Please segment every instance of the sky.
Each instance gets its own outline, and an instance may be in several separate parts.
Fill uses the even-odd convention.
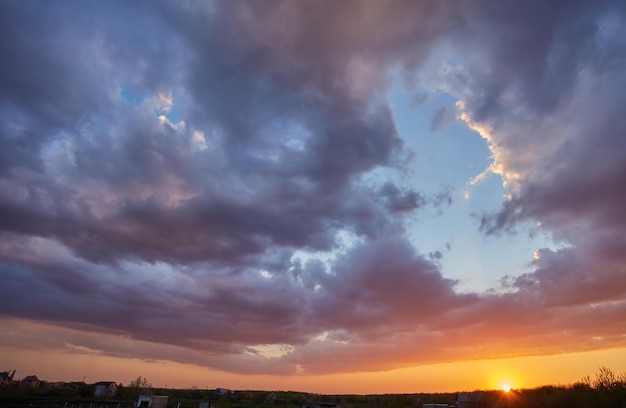
[[[326,393],[430,392],[572,383],[604,366],[626,372],[626,5],[618,0],[577,1],[441,0],[90,1],[0,1],[0,237],[0,369],[50,380],[127,382],[141,374],[156,386],[307,391]]]

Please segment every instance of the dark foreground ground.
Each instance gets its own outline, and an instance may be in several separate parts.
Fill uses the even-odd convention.
[[[245,391],[247,398],[219,397],[213,401],[210,392],[191,390],[154,390],[156,395],[169,395],[168,408],[200,408],[201,401],[210,401],[212,408],[302,408],[305,404],[313,402],[335,402],[342,408],[422,408],[428,403],[446,404],[451,407],[484,408],[514,407],[521,408],[593,408],[597,407],[616,408],[626,408],[626,384],[615,384],[602,388],[593,388],[581,383],[573,386],[555,387],[551,386],[528,390],[514,390],[507,393],[500,391],[478,391],[471,394],[478,397],[471,405],[458,401],[457,393],[435,394],[341,395],[326,395],[280,392],[273,393],[256,391]],[[134,399],[84,399],[80,398],[38,395],[9,396],[2,393],[0,397],[0,408],[130,408],[134,406]],[[268,395],[274,397],[268,400]]]

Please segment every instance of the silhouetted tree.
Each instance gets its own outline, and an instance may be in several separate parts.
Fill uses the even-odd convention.
[[[139,376],[133,380],[129,383],[127,387],[123,387],[123,390],[122,394],[124,399],[136,400],[140,394],[152,394],[152,384],[148,381],[146,377]]]
[[[138,377],[130,382],[128,386],[134,388],[143,389],[147,389],[152,388],[152,384],[148,381],[146,377],[144,377],[138,376]]]

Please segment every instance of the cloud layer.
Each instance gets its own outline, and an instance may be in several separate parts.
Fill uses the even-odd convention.
[[[34,347],[191,363],[239,373],[316,373],[384,369],[427,362],[562,352],[624,346],[626,305],[626,144],[623,108],[626,104],[626,8],[621,2],[405,1],[126,2],[34,3],[7,0],[0,2],[0,52],[6,57],[0,67],[0,304],[4,347]],[[493,172],[504,180],[508,194],[499,212],[483,214],[479,227],[486,234],[506,234],[530,222],[565,244],[557,249],[538,249],[531,273],[504,278],[502,286],[484,293],[461,293],[432,256],[424,255],[407,238],[408,219],[441,202],[401,180],[414,155],[398,134],[388,93],[395,82],[413,93],[443,91],[458,99],[456,115],[488,141],[494,162],[483,176]],[[433,129],[444,126],[453,114],[442,109],[433,120]]]

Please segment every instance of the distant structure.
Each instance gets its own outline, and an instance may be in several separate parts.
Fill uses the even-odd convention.
[[[0,390],[3,389],[11,387],[13,384],[13,378],[15,374],[16,370],[11,370],[13,371],[8,371],[0,372]]]
[[[137,400],[135,408],[167,408],[168,398],[170,397],[166,396],[144,395],[140,395]]]
[[[199,404],[199,408],[215,408],[215,402],[211,401],[201,401]]]
[[[118,391],[118,387],[115,382],[107,381],[103,381],[95,384],[94,391],[94,397],[103,398],[111,398],[116,396]]]
[[[302,405],[302,408],[341,408],[341,406],[339,403],[323,402],[310,402]]]
[[[28,376],[23,378],[21,382],[22,387],[27,388],[37,388],[41,385],[41,381],[38,379],[36,375],[30,375]]]
[[[456,402],[456,408],[483,408],[483,394],[480,392],[463,392],[457,393]]]

